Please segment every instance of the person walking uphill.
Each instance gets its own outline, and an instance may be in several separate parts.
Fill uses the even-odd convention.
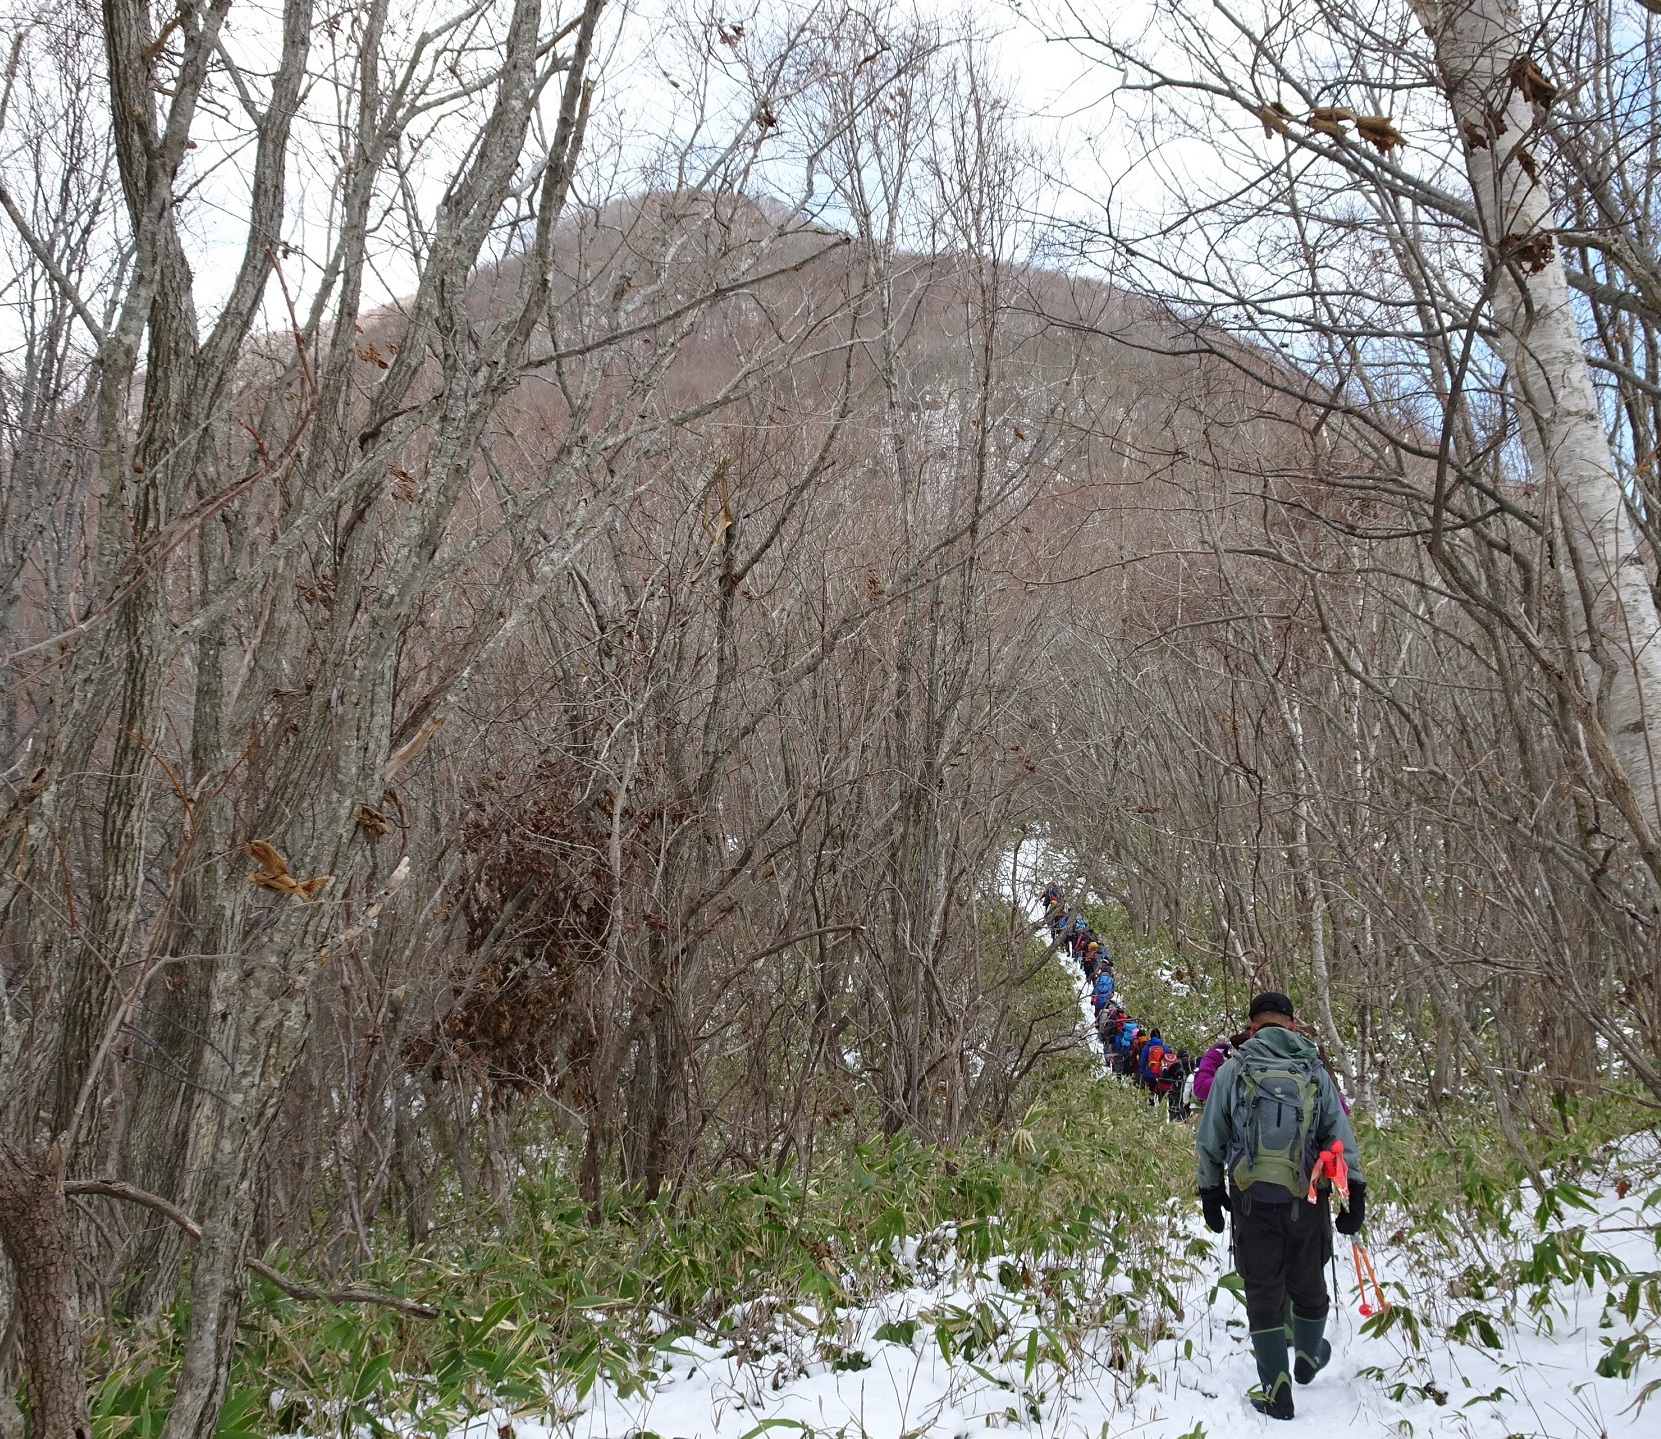
[[[1278,1420],[1294,1418],[1292,1379],[1307,1385],[1331,1358],[1331,1346],[1324,1336],[1329,1303],[1323,1268],[1333,1252],[1329,1186],[1319,1189],[1316,1203],[1308,1203],[1311,1174],[1320,1151],[1340,1140],[1349,1174],[1350,1205],[1336,1221],[1340,1233],[1356,1234],[1365,1219],[1365,1187],[1352,1128],[1313,1042],[1297,1032],[1292,1001],[1282,993],[1266,992],[1251,1000],[1247,1036],[1217,1072],[1196,1137],[1198,1192],[1209,1228],[1221,1234],[1226,1210],[1232,1214],[1236,1271],[1241,1277],[1260,1387],[1248,1396],[1255,1409]],[[1290,1301],[1291,1354],[1286,1331]]]

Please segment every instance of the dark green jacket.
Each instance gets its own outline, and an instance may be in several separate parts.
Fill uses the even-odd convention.
[[[1266,1025],[1240,1047],[1240,1053],[1311,1061],[1319,1080],[1315,1120],[1320,1148],[1328,1146],[1335,1138],[1342,1141],[1350,1179],[1363,1178],[1353,1131],[1340,1103],[1337,1090],[1320,1059],[1315,1044],[1302,1035],[1277,1025]],[[1198,1187],[1203,1190],[1225,1183],[1227,1157],[1234,1137],[1235,1092],[1239,1082],[1239,1063],[1232,1055],[1220,1068],[1203,1109],[1196,1137]]]

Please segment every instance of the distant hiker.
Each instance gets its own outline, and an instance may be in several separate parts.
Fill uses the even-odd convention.
[[[1061,892],[1051,883],[1043,892],[1042,901],[1048,911],[1052,906],[1059,906],[1062,902]]]
[[[1194,1101],[1203,1106],[1210,1093],[1217,1073],[1228,1056],[1251,1036],[1248,1029],[1211,1046],[1202,1056],[1196,1069],[1194,1079]]]
[[[1059,937],[1069,930],[1070,922],[1069,912],[1064,908],[1060,908],[1050,915],[1050,925],[1052,936]]]
[[[1139,1025],[1135,1020],[1127,1017],[1121,1027],[1115,1042],[1115,1056],[1114,1069],[1116,1074],[1127,1075],[1132,1072],[1132,1052],[1139,1033]]]
[[[1093,983],[1102,968],[1102,957],[1104,953],[1099,942],[1093,939],[1087,942],[1083,963],[1087,980]]]
[[[1167,1105],[1169,1119],[1173,1122],[1184,1120],[1190,1112],[1188,1084],[1192,1068],[1190,1055],[1184,1050],[1180,1049],[1167,1056],[1156,1094],[1164,1099]]]
[[[1162,1077],[1165,1056],[1170,1052],[1164,1043],[1160,1031],[1156,1028],[1151,1032],[1139,1058],[1141,1080],[1150,1093],[1154,1093],[1157,1081]]]
[[[1095,1026],[1098,1042],[1102,1045],[1104,1056],[1110,1062],[1117,1029],[1123,1018],[1123,1011],[1109,1003],[1099,1008],[1097,1012]]]
[[[1292,1379],[1307,1385],[1331,1358],[1331,1343],[1323,1337],[1330,1302],[1322,1268],[1332,1255],[1330,1185],[1322,1188],[1314,1205],[1306,1201],[1316,1154],[1335,1139],[1340,1140],[1349,1174],[1350,1206],[1336,1220],[1340,1234],[1355,1234],[1365,1219],[1365,1190],[1352,1128],[1312,1041],[1297,1033],[1292,1000],[1279,992],[1264,992],[1250,1002],[1248,1037],[1217,1071],[1196,1137],[1198,1191],[1208,1227],[1220,1234],[1231,1211],[1236,1268],[1242,1280],[1260,1387],[1248,1396],[1255,1409],[1278,1420],[1294,1418]],[[1292,1334],[1290,1354],[1286,1326],[1289,1300]]]
[[[1114,989],[1114,980],[1112,975],[1104,971],[1097,974],[1094,983],[1092,997],[1095,1010],[1099,1012],[1106,1003],[1111,999]]]
[[[1109,1002],[1097,1015],[1097,1033],[1104,1049],[1104,1053],[1110,1063],[1119,1033],[1127,1019],[1125,1011],[1116,1003]]]

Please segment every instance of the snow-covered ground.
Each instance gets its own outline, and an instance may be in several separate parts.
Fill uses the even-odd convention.
[[[970,1276],[953,1270],[949,1232],[904,1247],[914,1284],[835,1315],[753,1308],[719,1345],[684,1338],[665,1350],[662,1376],[644,1393],[627,1398],[603,1383],[556,1420],[520,1415],[510,1421],[517,1439],[738,1438],[796,1433],[863,1439],[947,1439],[1005,1427],[1045,1436],[1162,1439],[1294,1430],[1251,1412],[1242,1395],[1254,1378],[1242,1305],[1218,1280],[1228,1267],[1226,1240],[1211,1236],[1179,1200],[1166,1212],[1148,1219],[1179,1259],[1164,1269],[1176,1305],[1158,1303],[1122,1271],[1095,1276],[1097,1297],[1126,1296],[1121,1322],[1093,1330],[1070,1326],[1037,1276],[994,1261]],[[1610,1255],[1632,1274],[1653,1275],[1661,1265],[1653,1238],[1658,1206],[1639,1210],[1657,1182],[1658,1146],[1653,1135],[1629,1142],[1600,1176],[1581,1176],[1591,1208],[1570,1209],[1542,1232],[1521,1209],[1510,1236],[1466,1236],[1436,1241],[1390,1234],[1390,1214],[1380,1216],[1374,1253],[1382,1281],[1422,1323],[1420,1351],[1401,1325],[1363,1336],[1347,1242],[1341,1239],[1331,1334],[1335,1360],[1313,1385],[1297,1390],[1298,1424],[1311,1433],[1564,1439],[1661,1434],[1661,1392],[1645,1412],[1635,1402],[1661,1365],[1651,1358],[1628,1377],[1600,1377],[1596,1371],[1609,1343],[1655,1319],[1641,1307],[1634,1325],[1612,1307],[1628,1281],[1557,1282],[1550,1304],[1531,1315],[1527,1287],[1515,1290],[1514,1323],[1506,1324],[1498,1298],[1482,1301],[1483,1268],[1540,1256],[1587,1253]],[[1491,1315],[1489,1332],[1469,1321],[1463,1341],[1447,1337],[1462,1314]]]
[[[1296,1394],[1297,1419],[1289,1425],[1255,1414],[1243,1395],[1256,1380],[1243,1305],[1233,1289],[1227,1238],[1207,1232],[1191,1199],[1174,1197],[1083,1272],[1063,1264],[1067,1281],[997,1258],[969,1273],[956,1263],[950,1229],[909,1241],[896,1251],[910,1283],[831,1314],[758,1302],[732,1314],[729,1332],[665,1345],[658,1378],[641,1393],[624,1394],[602,1379],[586,1396],[560,1395],[557,1416],[495,1414],[471,1427],[466,1439],[745,1439],[798,1434],[833,1439],[966,1439],[990,1429],[1013,1429],[1051,1439],[1190,1439],[1270,1432],[1394,1436],[1398,1439],[1653,1439],[1661,1433],[1661,1381],[1649,1406],[1639,1405],[1645,1386],[1661,1379],[1661,1251],[1661,1132],[1629,1138],[1596,1173],[1575,1176],[1581,1194],[1542,1228],[1535,1223],[1536,1195],[1520,1191],[1507,1232],[1419,1234],[1386,1209],[1369,1216],[1373,1260],[1397,1320],[1364,1333],[1348,1240],[1335,1236],[1330,1367]],[[1655,1352],[1612,1378],[1596,1372],[1613,1343],[1653,1327]],[[1646,1287],[1634,1316],[1619,1312],[1634,1275]],[[1087,1000],[1081,1012],[1080,1041],[1094,1046]],[[1190,1130],[1172,1127],[1173,1141],[1188,1142]]]

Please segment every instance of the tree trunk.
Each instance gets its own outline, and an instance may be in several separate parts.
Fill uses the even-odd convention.
[[[1415,8],[1433,41],[1441,78],[1466,144],[1467,170],[1493,281],[1493,312],[1531,468],[1554,495],[1564,534],[1566,599],[1581,673],[1620,771],[1612,788],[1629,822],[1648,841],[1660,811],[1656,741],[1661,732],[1661,629],[1640,546],[1597,401],[1554,234],[1554,214],[1529,144],[1556,93],[1528,56],[1530,40],[1513,0],[1415,0]]]
[[[30,1427],[32,1439],[91,1439],[75,1277],[73,1236],[62,1186],[65,1158],[65,1144],[57,1140],[40,1155],[30,1155],[0,1136],[0,1240],[13,1266],[16,1308],[23,1342]]]

